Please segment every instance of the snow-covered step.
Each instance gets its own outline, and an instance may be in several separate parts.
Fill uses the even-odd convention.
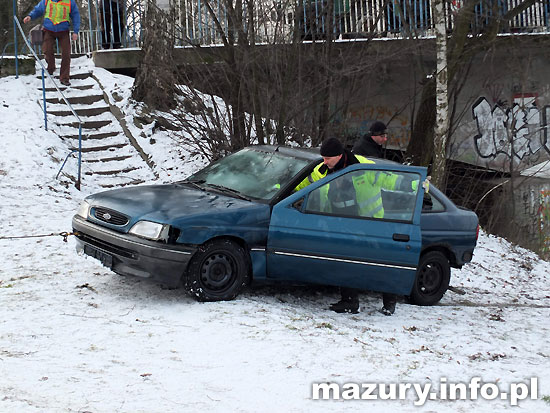
[[[58,84],[58,88],[65,94],[65,91],[70,90],[89,90],[94,88],[94,84],[74,85],[71,81],[71,86],[68,87],[60,84]],[[52,93],[58,93],[57,89],[55,87],[51,86],[46,86],[45,90],[47,94]],[[42,90],[41,84],[39,88],[38,86],[38,90]]]
[[[110,175],[127,174],[130,172],[140,169],[142,169],[138,167],[129,165],[125,167],[116,167],[109,169],[102,170],[102,169],[97,170],[99,169],[94,168],[93,172],[87,172],[84,174],[91,175]]]
[[[134,155],[118,155],[116,156],[98,159],[83,159],[83,162],[90,163],[98,163],[116,162],[120,162],[125,161],[134,157]]]
[[[116,136],[111,133],[113,132],[117,132],[117,134],[123,135],[121,127],[116,123],[106,125],[98,128],[86,128],[83,124],[82,136],[93,136],[100,135],[105,133],[109,133],[108,137],[109,136]],[[64,137],[67,136],[72,138],[74,137],[78,137],[78,122],[76,127],[65,125],[59,125],[59,134]],[[74,115],[72,118],[74,122]]]
[[[88,120],[82,121],[82,125],[83,130],[86,129],[98,129],[102,127],[106,126],[112,123],[112,120]],[[78,129],[80,125],[78,121],[77,122],[74,117],[72,119],[68,119],[62,123],[58,121],[57,123],[61,126],[69,127]],[[71,123],[70,120],[74,120]]]
[[[89,177],[97,182],[100,187],[105,188],[109,188],[120,187],[130,185],[136,185],[146,182],[148,172],[141,169],[140,170],[132,171],[126,174],[122,175],[104,175],[93,177],[95,176]]]
[[[72,104],[74,103],[85,104],[91,104],[96,102],[103,101],[104,99],[103,95],[96,94],[88,95],[84,95],[74,96],[73,95],[65,96],[68,102]],[[64,103],[64,100],[60,97],[48,98],[47,96],[46,101],[48,103],[57,104]]]
[[[97,121],[117,121],[110,111],[108,112],[103,112],[98,115],[84,116],[80,116],[80,120],[84,123],[84,122]],[[107,106],[102,101],[101,104],[91,105],[85,105],[79,107],[81,108],[98,108]],[[61,124],[68,124],[62,121],[71,120],[64,116],[54,119]],[[74,120],[74,116],[72,116],[73,121]]]
[[[73,105],[73,108],[77,115],[81,117],[86,117],[100,115],[108,112],[110,115],[110,108],[107,106],[89,106],[85,108],[75,108]],[[52,115],[57,116],[73,116],[72,111],[65,105],[66,110],[59,110],[47,108],[47,112]]]
[[[89,140],[99,140],[107,138],[116,136],[123,135],[122,131],[97,132],[97,130],[92,131],[94,132],[90,131],[85,134],[83,132],[82,137],[83,142],[84,141]],[[77,140],[79,139],[79,135],[64,135],[63,138],[68,139],[73,139]]]
[[[139,164],[139,162],[132,162],[136,160],[139,161],[140,155],[135,151],[127,151],[123,154],[125,155],[119,154],[117,150],[115,153],[110,156],[106,153],[100,154],[104,157],[98,158],[100,157],[93,158],[89,156],[93,153],[90,152],[84,153],[82,159],[86,164],[90,164],[90,169],[97,170],[102,170],[104,171],[112,169],[119,169],[124,167],[129,164],[134,165]]]
[[[122,131],[113,127],[113,125],[109,125],[108,132],[100,132],[104,129],[92,129],[82,128],[82,141],[92,141],[99,142],[103,139],[112,138],[120,135],[124,135]],[[62,126],[58,134],[61,138],[66,139],[70,139],[69,142],[78,141],[80,135],[75,135],[75,133],[78,133],[78,128],[73,128],[66,126]]]
[[[120,144],[98,145],[100,146],[87,147],[83,147],[81,148],[82,152],[91,152],[110,151],[114,151],[115,149],[119,149],[129,144],[122,143],[118,143]],[[69,149],[73,150],[77,149],[79,149],[75,147]]]
[[[67,87],[67,86],[62,85],[58,82],[56,82],[60,90],[62,90],[64,95],[69,96],[86,96],[90,94],[94,91],[97,92],[94,94],[103,94],[103,92],[96,82],[92,79],[85,81],[75,81],[71,80],[71,85]],[[47,89],[47,96],[52,97],[59,94],[53,85],[49,80],[45,85]]]
[[[59,104],[51,104],[47,105],[47,109],[50,110],[64,110],[68,107],[67,106],[64,102]],[[73,109],[85,109],[90,108],[91,105],[87,104],[82,104],[76,103],[73,105],[71,105]],[[94,107],[109,107],[107,103],[100,103],[92,105]]]
[[[91,73],[88,71],[84,72],[78,72],[74,73],[71,69],[69,76],[72,85],[73,80],[83,80],[91,78]],[[59,81],[59,67],[56,67],[56,69],[53,74],[54,75],[50,75],[57,81]],[[41,67],[36,73],[36,77],[40,79],[42,78],[42,76]],[[49,79],[46,74],[45,76],[48,80],[49,82]]]
[[[140,156],[133,146],[126,144],[120,144],[124,146],[112,145],[107,148],[103,150],[89,151],[83,151],[83,160],[87,162],[93,162],[94,164],[89,166],[94,169],[98,164],[95,163],[118,157],[130,157],[135,158]],[[77,149],[76,145],[73,149]]]

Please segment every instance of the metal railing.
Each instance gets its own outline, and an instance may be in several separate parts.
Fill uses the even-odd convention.
[[[296,40],[324,40],[330,31],[333,38],[389,37],[432,36],[434,28],[432,13],[432,0],[311,0],[255,1],[251,12],[244,7],[239,17],[242,23],[232,23],[222,0],[176,0],[171,11],[170,29],[175,37],[177,46],[196,45],[213,45],[222,43],[222,36],[228,36],[232,30],[237,39],[239,34],[237,28],[239,24],[250,34],[253,25],[255,43],[286,43]],[[77,41],[72,43],[72,53],[86,54],[95,50],[140,47],[142,43],[142,28],[147,6],[146,0],[88,0],[88,27],[79,32]],[[510,33],[527,32],[550,32],[550,0],[542,0],[534,3],[510,20],[501,31]],[[481,1],[475,8],[470,30],[474,32],[488,24],[493,15],[493,10]],[[463,0],[453,0],[445,4],[446,23],[448,30],[453,30],[457,12],[462,8]],[[498,5],[498,15],[502,16],[519,5],[524,0],[499,0]]]
[[[38,63],[41,67],[42,71],[42,80],[43,102],[44,117],[45,129],[48,130],[47,123],[47,119],[45,79],[45,74],[49,78],[57,91],[63,100],[77,120],[79,125],[79,136],[78,159],[78,171],[76,185],[75,183],[76,188],[80,190],[81,184],[81,174],[82,152],[82,121],[73,108],[63,93],[59,88],[53,77],[47,71],[42,62],[38,57],[34,50],[31,46],[25,34],[17,17],[14,14],[14,27],[18,28],[27,46]],[[17,65],[18,58],[17,41],[15,40],[15,43],[16,78],[18,78],[18,63]],[[65,165],[67,158],[75,151],[72,151],[67,157],[56,177],[56,179]],[[15,38],[17,33],[15,30]]]
[[[245,6],[239,13],[231,18],[222,0],[178,0],[171,2],[173,9],[163,9],[171,14],[173,23],[170,28],[176,38],[176,46],[222,44],[222,35],[227,36],[232,30],[238,39],[240,24],[249,36],[253,27],[255,43],[283,43],[298,39],[305,40],[326,38],[328,31],[332,30],[332,36],[345,38],[372,37],[389,37],[433,36],[432,0],[288,0],[272,1],[264,0],[254,1],[251,9]],[[142,42],[142,23],[145,18],[147,0],[101,0],[97,2],[88,0],[88,18],[90,30],[86,44],[96,49],[139,47]],[[503,32],[549,32],[550,0],[540,0],[531,5],[509,21]],[[475,9],[471,32],[477,31],[490,21],[493,11],[481,0]],[[462,6],[462,0],[446,2],[445,9],[446,23],[449,30],[453,29],[456,14]],[[502,16],[519,5],[522,0],[499,0],[498,5],[498,15]]]

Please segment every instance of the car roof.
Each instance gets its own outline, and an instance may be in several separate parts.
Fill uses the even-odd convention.
[[[268,152],[278,152],[282,154],[298,158],[309,160],[315,160],[321,158],[320,151],[320,147],[291,147],[280,145],[252,145],[247,148],[251,148]],[[388,165],[401,165],[400,163],[390,160],[370,156],[366,156],[366,158],[374,160],[377,164]]]
[[[270,145],[253,145],[248,147],[252,149],[259,150],[272,153],[277,152],[287,156],[293,157],[306,160],[317,160],[321,157],[319,153],[319,148],[309,148],[293,147]]]

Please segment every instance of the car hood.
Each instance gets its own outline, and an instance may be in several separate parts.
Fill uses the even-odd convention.
[[[112,190],[92,195],[85,199],[91,204],[93,214],[94,208],[99,206],[117,211],[129,217],[128,230],[136,221],[145,220],[179,226],[181,220],[188,220],[194,217],[207,215],[212,216],[224,215],[239,210],[270,209],[266,204],[237,199],[214,192],[191,188],[183,185],[170,184],[164,185],[138,186]]]

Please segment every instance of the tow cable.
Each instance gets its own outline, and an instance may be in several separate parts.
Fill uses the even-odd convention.
[[[78,232],[62,232],[60,233],[54,233],[46,234],[34,235],[14,236],[4,237],[0,237],[0,240],[5,240],[3,239],[12,240],[18,239],[35,238],[46,237],[55,236],[59,236],[63,237],[63,241],[67,243],[67,238],[72,235],[78,235]]]

